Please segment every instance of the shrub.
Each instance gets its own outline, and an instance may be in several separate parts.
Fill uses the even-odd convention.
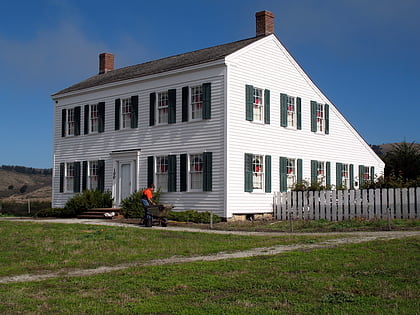
[[[211,213],[206,211],[207,212],[199,212],[195,210],[189,210],[185,211],[171,211],[168,215],[168,219],[170,220],[183,222],[204,223],[210,223],[210,219]],[[213,214],[213,223],[217,223],[222,221],[221,217],[217,216],[218,215]]]
[[[98,190],[86,190],[81,193],[77,194],[71,198],[67,201],[64,207],[66,213],[70,216],[76,216],[84,211],[88,209],[95,208],[107,208],[112,207],[113,201],[112,197],[111,192],[107,191],[106,192],[102,192]]]
[[[75,216],[73,211],[68,209],[62,208],[47,208],[39,211],[33,216],[38,217],[57,217],[64,218],[73,217]]]

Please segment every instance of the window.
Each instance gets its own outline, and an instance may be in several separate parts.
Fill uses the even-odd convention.
[[[262,122],[263,120],[263,108],[264,110],[263,103],[263,90],[258,88],[254,88],[253,101],[253,120],[258,122]]]
[[[203,99],[202,86],[201,85],[197,86],[191,87],[191,103],[190,101],[191,107],[191,120],[193,120],[202,119]]]
[[[370,171],[369,167],[365,166],[363,168],[363,180],[365,181],[370,180]]]
[[[74,108],[67,110],[67,133],[65,133],[69,136],[71,136],[75,135],[75,112]]]
[[[98,132],[99,122],[99,118],[98,105],[96,104],[92,105],[90,105],[90,113],[89,122],[90,128],[89,128],[91,133]]]
[[[296,182],[296,173],[297,175],[296,168],[296,160],[294,159],[287,159],[286,174],[287,172],[287,188],[291,189],[294,185]]]
[[[317,163],[317,180],[318,184],[323,185],[325,185],[325,178],[326,174],[325,169],[325,162],[321,162],[319,160]]]
[[[287,106],[287,126],[294,127],[296,127],[296,101],[295,97],[289,96],[288,95]]]
[[[74,163],[66,163],[65,176],[65,191],[68,192],[73,192],[74,186],[74,180],[75,174]]]
[[[244,166],[244,171],[245,179],[244,184],[245,192],[251,192],[255,191],[260,192],[271,192],[271,155],[266,155],[245,153]]]
[[[324,104],[318,103],[314,101],[311,101],[311,131],[313,132],[329,134],[329,106],[328,104]]]
[[[190,166],[189,170],[190,174],[190,190],[194,191],[195,190],[202,190],[203,186],[203,155],[201,154],[194,154],[190,155]]]
[[[253,176],[253,189],[263,189],[264,175],[264,169],[263,156],[261,155],[254,155],[253,158],[252,162]]]
[[[131,100],[130,98],[126,98],[121,100],[122,104],[121,109],[121,124],[122,122],[121,128],[123,129],[130,128],[131,126],[131,117],[132,113]]]
[[[90,189],[94,190],[98,189],[99,169],[98,161],[89,161],[88,168],[88,189]]]
[[[158,124],[167,124],[168,122],[168,104],[169,106],[168,97],[168,92],[166,91],[164,92],[162,92],[158,93],[158,101],[157,105],[158,117]]]
[[[350,186],[349,177],[349,165],[347,164],[342,164],[341,175],[341,183],[342,187],[347,188],[351,187]]]
[[[168,190],[168,156],[160,156],[156,157],[156,185],[158,188],[159,186],[162,191],[167,192]]]

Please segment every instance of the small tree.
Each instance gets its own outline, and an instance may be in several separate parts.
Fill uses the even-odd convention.
[[[415,142],[411,143],[404,142],[399,143],[393,145],[393,150],[389,152],[385,155],[384,160],[386,164],[385,169],[385,176],[388,177],[390,176],[399,177],[406,181],[416,179],[420,176],[420,150],[418,146]]]

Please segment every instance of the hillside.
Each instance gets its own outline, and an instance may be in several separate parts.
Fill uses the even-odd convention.
[[[47,201],[51,200],[51,170],[45,169],[35,169],[23,167],[9,166],[0,166],[0,199],[12,201],[24,201],[30,199],[32,200]]]

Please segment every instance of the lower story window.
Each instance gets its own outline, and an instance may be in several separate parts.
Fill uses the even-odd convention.
[[[296,182],[296,160],[294,159],[287,159],[287,170],[286,168],[287,176],[287,188],[292,188]]]
[[[253,158],[252,162],[253,176],[253,189],[263,189],[264,177],[264,159],[263,155],[254,155]]]
[[[94,190],[98,189],[98,161],[90,161],[88,165],[89,165],[88,174],[88,183],[89,187],[87,188]]]
[[[167,192],[168,190],[168,156],[157,156],[156,159],[156,181],[157,187],[161,187],[160,188],[163,192]]]
[[[317,164],[317,180],[318,184],[323,185],[327,184],[326,183],[325,163],[325,162],[318,161]]]
[[[349,176],[349,166],[348,164],[344,164],[342,165],[341,178],[341,182],[343,187],[348,188],[350,187]]]
[[[65,191],[68,192],[73,192],[74,186],[74,163],[66,163],[65,176]]]
[[[203,188],[203,154],[191,154],[190,157],[190,189],[193,190],[202,190]]]

